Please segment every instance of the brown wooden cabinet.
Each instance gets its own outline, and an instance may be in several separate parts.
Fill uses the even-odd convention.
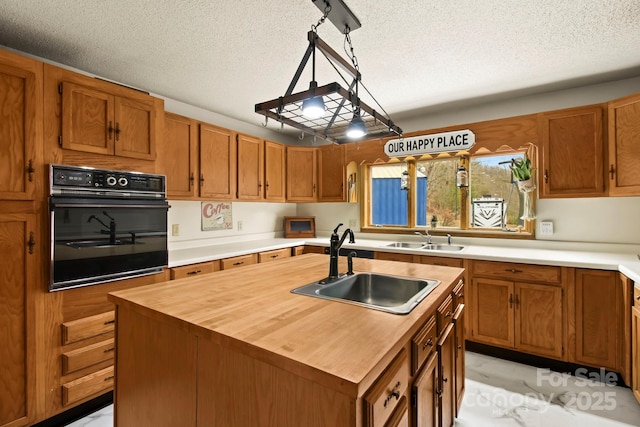
[[[474,261],[472,269],[472,287],[471,332],[468,339],[488,344],[510,348],[533,354],[560,359],[564,358],[564,325],[563,292],[560,267],[537,266],[483,261]]]
[[[368,427],[381,427],[386,426],[387,420],[389,419],[400,402],[400,398],[404,396],[410,381],[410,359],[407,352],[404,348],[394,359],[381,377],[372,386],[364,396],[364,419],[363,426]]]
[[[216,260],[204,262],[176,267],[170,268],[170,279],[172,280],[179,279],[187,277],[192,277],[198,275],[210,273],[220,270],[220,262]]]
[[[36,219],[34,214],[0,214],[0,257],[3,261],[3,273],[0,282],[0,340],[0,385],[0,426],[21,426],[30,424],[34,416],[36,396],[36,370],[34,306],[34,284],[38,282],[38,259],[36,250],[29,246],[29,241],[38,235],[36,227]]]
[[[413,382],[412,391],[412,399],[414,407],[412,413],[412,425],[416,427],[439,427],[439,391],[440,389],[438,354],[434,351],[425,364],[423,369]]]
[[[294,202],[313,202],[317,201],[317,149],[312,147],[305,147],[287,146],[287,201]]]
[[[105,82],[99,85],[91,84],[92,80],[88,78],[87,86],[63,80],[59,87],[62,95],[62,129],[61,148],[92,153],[151,160],[156,159],[156,115],[163,112],[156,110],[156,105],[152,97],[133,91],[130,98],[109,92],[105,86]]]
[[[200,128],[199,167],[200,171],[199,178],[199,194],[201,198],[216,200],[229,200],[236,197],[236,165],[237,147],[235,135],[232,131],[207,124],[201,123]]]
[[[42,93],[43,63],[8,52],[0,50],[0,138],[3,154],[0,158],[0,200],[30,200],[34,198],[37,181],[42,182],[43,178],[40,170],[41,156],[36,148],[42,137]]]
[[[346,201],[346,187],[345,182],[346,178],[345,149],[344,145],[329,144],[321,146],[318,150],[318,168],[319,182],[318,201],[323,202],[342,202]]]
[[[165,113],[164,125],[165,125],[163,152],[161,170],[167,177],[167,197],[192,198],[198,196],[198,188],[195,184],[195,178],[198,174],[198,124],[195,120],[185,117],[170,113]]]
[[[617,318],[620,307],[621,290],[616,279],[616,272],[608,271],[581,269],[575,269],[575,290],[569,304],[571,310],[575,313],[571,323],[575,325],[575,348],[574,357],[570,361],[592,366],[618,370],[616,355],[620,336]]]
[[[640,161],[640,93],[608,102],[608,129],[609,165],[608,169],[609,177],[609,195],[614,196],[625,196],[640,195],[640,171],[637,166]]]
[[[437,343],[437,349],[439,365],[438,367],[439,383],[439,415],[441,427],[450,427],[454,424],[455,410],[455,333],[454,324],[449,324],[443,332]]]
[[[263,189],[264,181],[264,141],[257,138],[242,134],[237,134],[237,199],[259,201],[265,198]]]
[[[270,262],[280,260],[291,257],[292,252],[292,248],[281,248],[283,249],[278,249],[267,251],[265,251],[258,253],[258,263]]]
[[[251,254],[241,255],[239,256],[227,258],[220,260],[220,264],[221,270],[228,270],[233,268],[237,268],[258,263],[258,256],[255,252]]]
[[[265,140],[265,192],[264,197],[266,201],[277,202],[284,202],[286,199],[286,146],[282,144]]]
[[[541,198],[564,197],[592,197],[605,195],[604,177],[605,147],[603,136],[603,107],[599,105],[588,106],[541,113],[539,117],[539,125],[542,150],[542,165],[539,178]]]
[[[631,371],[632,375],[631,384],[631,388],[636,399],[640,404],[640,288],[635,287],[634,292],[634,305],[632,308],[632,322],[631,326],[632,330],[632,347],[631,356],[632,362]]]

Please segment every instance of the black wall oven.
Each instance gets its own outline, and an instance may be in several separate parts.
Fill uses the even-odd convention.
[[[167,225],[168,204],[166,200],[165,177],[160,175],[97,169],[85,167],[50,165],[50,200],[51,264],[49,290],[53,291],[89,285],[161,272],[168,264]]]

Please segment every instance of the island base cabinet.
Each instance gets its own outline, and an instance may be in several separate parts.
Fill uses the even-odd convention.
[[[312,426],[318,427],[355,426],[355,401],[346,395],[327,388],[317,383],[241,353],[206,340],[199,340],[198,347],[197,425],[211,427],[235,427],[254,426],[289,427]]]
[[[116,379],[114,396],[115,408],[114,418],[116,427],[137,426],[181,426],[185,427],[196,426],[196,376],[197,338],[173,325],[156,321],[131,310],[118,308],[116,312],[116,335],[118,344],[116,348]]]
[[[413,412],[412,410],[413,420],[412,426],[416,427],[439,427],[439,398],[438,393],[439,387],[438,364],[438,353],[432,353],[421,372],[413,383],[412,392]]]

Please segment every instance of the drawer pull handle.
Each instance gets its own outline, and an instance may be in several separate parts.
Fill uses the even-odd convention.
[[[462,349],[462,345],[458,345],[457,347],[459,350]]]
[[[443,381],[444,382],[448,382],[448,378],[443,378],[442,382]]]
[[[509,307],[512,308],[513,306],[513,295],[511,294],[510,293],[508,301],[509,303]]]
[[[513,268],[511,269],[505,269],[506,272],[516,273],[520,273],[524,272],[522,270],[518,270],[518,269]]]
[[[199,269],[197,270],[187,272],[187,275],[193,275],[201,273],[202,270]]]
[[[425,342],[423,346],[423,350],[424,350],[428,347],[432,346],[433,345],[433,341],[431,337],[426,341],[428,342]]]
[[[446,318],[448,317],[452,317],[452,314],[454,314],[450,311],[448,311],[445,315],[444,317]]]
[[[244,264],[244,261],[241,261],[233,263],[234,266],[235,264],[235,266]]]
[[[106,349],[105,348],[104,353],[106,353],[112,352],[116,349],[113,347],[111,347]]]
[[[399,389],[401,383],[398,381],[394,387],[385,400],[384,405],[385,408],[391,400],[395,397],[396,400],[398,400],[400,396]]]
[[[105,327],[107,325],[113,324],[115,323],[115,319],[113,320],[109,320],[104,322]]]
[[[272,258],[276,258],[279,256],[276,254],[269,256]]]
[[[636,300],[640,301],[640,296],[639,294],[636,298]]]
[[[459,296],[460,299],[464,298],[464,293],[461,293]]]
[[[104,379],[105,383],[107,381],[113,380],[114,378],[113,374],[112,376],[105,377]]]

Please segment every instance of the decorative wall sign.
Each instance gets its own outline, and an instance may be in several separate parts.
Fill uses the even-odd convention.
[[[384,149],[385,153],[390,157],[403,157],[411,155],[432,154],[444,152],[450,152],[465,151],[472,147],[475,143],[475,134],[470,130],[466,129],[457,131],[447,132],[390,140],[385,144]]]
[[[232,229],[233,222],[232,219],[232,208],[231,203],[219,202],[201,202],[201,225],[202,231]]]

